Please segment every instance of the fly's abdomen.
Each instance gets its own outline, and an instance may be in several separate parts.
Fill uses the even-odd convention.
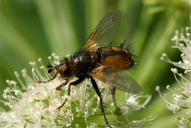
[[[113,47],[109,48],[109,47],[107,48],[100,48],[98,52],[100,60],[99,62],[100,64],[105,66],[114,71],[120,70],[127,69],[134,65],[134,61],[132,57],[132,54],[125,49],[117,48],[118,47]]]

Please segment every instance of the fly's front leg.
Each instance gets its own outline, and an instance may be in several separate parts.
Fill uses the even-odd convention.
[[[80,78],[75,81],[69,83],[68,87],[67,96],[63,103],[56,109],[58,109],[62,108],[68,99],[69,95],[70,97],[71,87],[72,85],[76,85],[80,83],[84,80],[84,78]]]
[[[58,73],[58,71],[53,77],[45,81],[38,81],[38,83],[47,83],[55,79]]]
[[[69,81],[69,79],[65,79],[65,82],[55,88],[57,89],[55,90],[60,91],[61,90],[63,86],[67,85]]]

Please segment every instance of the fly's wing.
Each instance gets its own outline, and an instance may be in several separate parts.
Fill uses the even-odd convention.
[[[84,48],[86,49],[90,49],[95,46],[109,46],[109,45],[112,41],[115,35],[120,22],[121,13],[119,11],[116,11],[112,12],[106,15],[98,24],[95,29],[89,36],[86,44]]]
[[[108,69],[104,67],[100,67],[95,69],[89,74],[93,77],[107,84],[115,87],[123,91],[128,92],[137,93],[141,91],[141,88],[138,83],[123,71],[115,72],[111,72],[107,70]]]

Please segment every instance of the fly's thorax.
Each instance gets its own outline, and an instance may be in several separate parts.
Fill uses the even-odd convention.
[[[82,76],[88,73],[88,71],[92,70],[95,66],[95,65],[97,62],[97,54],[93,52],[85,51],[81,51],[83,52],[76,53],[75,56],[72,57],[73,68],[76,75],[77,76]]]
[[[93,64],[95,64],[99,61],[98,58],[99,60],[98,55],[96,52],[92,52],[90,55],[91,60]]]

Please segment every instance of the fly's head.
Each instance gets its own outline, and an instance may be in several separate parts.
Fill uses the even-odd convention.
[[[59,73],[61,77],[66,78],[67,78],[71,77],[72,73],[72,71],[69,64],[69,60],[66,58],[61,59],[58,63],[59,64],[57,64],[53,66],[54,65],[50,65],[46,66],[48,67],[48,73],[50,73],[54,70],[58,73]]]

